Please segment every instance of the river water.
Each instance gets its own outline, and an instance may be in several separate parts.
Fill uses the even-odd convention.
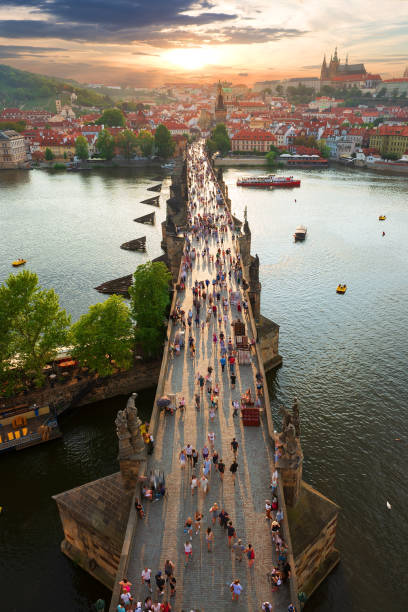
[[[404,555],[408,542],[408,523],[406,475],[408,424],[405,414],[408,385],[406,373],[408,313],[407,179],[341,169],[295,172],[302,181],[301,189],[273,191],[235,187],[240,171],[231,168],[224,173],[235,213],[242,218],[246,207],[252,235],[252,254],[258,253],[261,262],[262,312],[280,325],[280,351],[285,363],[269,380],[274,420],[279,424],[278,407],[297,395],[300,401],[305,480],[341,506],[337,543],[343,560],[309,603],[308,609],[321,612],[405,610],[408,595]],[[155,171],[113,170],[73,174],[8,172],[0,174],[0,282],[9,275],[11,260],[24,255],[44,286],[55,288],[74,320],[93,303],[104,298],[92,289],[99,283],[132,272],[139,263],[160,254],[160,221],[164,218],[168,179],[164,181],[160,210],[138,202],[154,194],[146,190],[156,176]],[[58,550],[62,532],[52,495],[117,470],[113,422],[117,409],[123,405],[123,397],[79,410],[62,422],[63,440],[0,458],[0,551],[0,581],[4,610],[44,609],[65,612],[88,610],[90,602],[109,595],[100,585],[66,559]],[[131,253],[118,249],[121,243],[147,234],[148,254]],[[156,209],[156,227],[136,225],[131,219]],[[292,233],[299,223],[309,228],[305,243],[293,243]],[[154,394],[146,393],[139,400],[147,416]],[[349,285],[345,296],[336,295],[335,288],[340,281]],[[388,215],[386,222],[378,222],[379,213]],[[245,174],[262,174],[257,170],[244,170]]]

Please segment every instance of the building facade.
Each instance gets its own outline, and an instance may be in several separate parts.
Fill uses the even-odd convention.
[[[24,136],[13,130],[0,131],[0,169],[10,169],[24,167],[27,162],[27,155]]]
[[[270,146],[276,144],[276,136],[270,132],[259,130],[244,129],[237,132],[231,139],[231,147],[232,151],[249,151],[270,152]]]
[[[378,149],[385,157],[387,154],[402,156],[408,149],[408,126],[394,126],[384,125],[378,127],[376,131],[374,131],[369,140],[370,147]]]

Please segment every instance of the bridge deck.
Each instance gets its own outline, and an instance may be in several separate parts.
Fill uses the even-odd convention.
[[[261,418],[261,427],[244,427],[241,418],[232,416],[232,399],[238,399],[250,387],[255,397],[256,358],[252,353],[252,364],[236,366],[236,389],[231,388],[228,366],[221,372],[219,346],[214,350],[212,339],[213,332],[220,333],[218,323],[212,316],[210,325],[205,325],[204,332],[192,325],[193,334],[196,339],[196,357],[192,359],[187,346],[169,362],[165,392],[185,397],[187,407],[184,417],[177,411],[174,416],[160,415],[154,454],[150,459],[148,470],[158,468],[166,474],[167,497],[156,503],[145,503],[146,518],[138,524],[131,553],[127,577],[133,584],[132,591],[137,599],[142,600],[149,594],[147,588],[140,583],[141,570],[146,566],[152,569],[153,602],[158,600],[154,576],[159,569],[163,571],[165,559],[170,559],[174,562],[178,593],[171,599],[167,586],[163,599],[170,599],[173,610],[227,611],[234,609],[257,611],[266,600],[274,604],[274,611],[287,610],[290,594],[286,584],[273,594],[266,575],[277,562],[269,526],[264,510],[265,499],[270,497],[270,481],[273,458],[269,442],[265,416]],[[211,430],[216,434],[215,447],[226,466],[224,481],[220,481],[219,474],[213,469],[209,478],[209,490],[206,497],[201,489],[192,496],[190,482],[192,468],[188,465],[182,470],[179,460],[180,450],[189,443],[201,452],[196,472],[200,476],[202,465],[201,451]],[[214,501],[226,509],[232,520],[238,536],[245,545],[251,542],[256,554],[254,566],[250,569],[245,555],[242,562],[237,561],[229,548],[226,532],[218,523],[211,525],[209,510]],[[206,375],[208,364],[213,366],[213,384],[219,384],[219,408],[213,423],[209,422],[209,396],[204,390],[201,411],[194,408],[194,394],[198,392],[197,373]],[[195,280],[213,279],[216,275],[215,265],[200,257],[188,278],[184,295],[180,298],[181,306],[186,313],[193,308],[192,286]],[[193,518],[197,508],[203,513],[201,533],[192,537],[193,559],[185,567],[183,545],[186,539],[184,524],[189,515]],[[239,442],[237,479],[234,486],[229,468],[233,460],[230,443],[234,436]],[[238,577],[243,587],[239,602],[232,602],[229,584]],[[232,336],[231,321],[241,317],[234,306],[228,310],[228,323],[222,329],[227,339]],[[207,552],[205,532],[210,525],[214,532],[213,552]],[[231,248],[234,254],[234,243],[229,230],[222,248]],[[214,239],[210,239],[210,252],[215,254],[217,248]],[[240,289],[232,276],[229,286],[235,291]],[[206,317],[205,309],[201,308],[201,319]]]

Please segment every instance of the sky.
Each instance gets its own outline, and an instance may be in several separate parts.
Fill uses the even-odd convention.
[[[80,82],[147,87],[182,81],[202,83],[222,79],[251,85],[254,81],[318,75],[324,52],[329,58],[336,45],[342,61],[348,53],[350,63],[365,63],[367,71],[380,74],[385,78],[401,76],[408,63],[408,0],[356,0],[349,2],[340,0],[199,0],[0,0],[0,63],[43,74],[75,79]]]

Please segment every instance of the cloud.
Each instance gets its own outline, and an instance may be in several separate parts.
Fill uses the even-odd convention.
[[[145,52],[136,51],[131,53],[133,54],[131,55],[142,56],[148,56],[157,57],[160,55],[155,53],[151,53]]]
[[[68,51],[66,48],[50,47],[21,46],[16,45],[0,45],[0,59],[9,59],[21,57],[41,57],[45,53],[64,51]]]
[[[302,65],[301,70],[315,69],[319,69],[321,68],[321,64],[314,64],[316,65],[311,65],[303,66]]]
[[[242,77],[246,77],[250,74],[246,72],[241,72],[237,74],[239,75],[238,76]]]

